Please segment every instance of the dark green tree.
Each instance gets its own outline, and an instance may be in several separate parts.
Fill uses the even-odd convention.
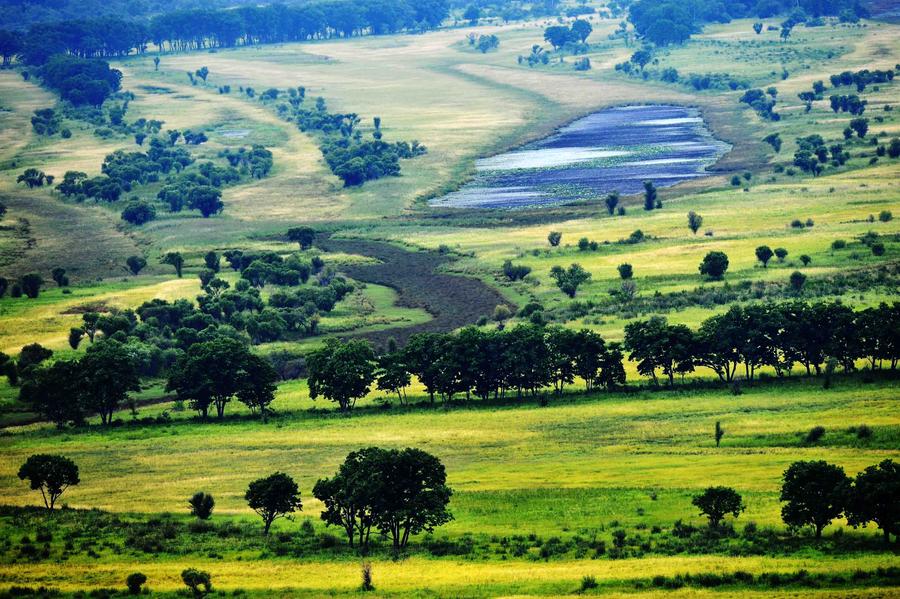
[[[213,495],[202,492],[197,492],[187,501],[191,509],[191,515],[201,520],[207,520],[211,517],[215,504]]]
[[[809,525],[815,529],[815,538],[821,538],[822,529],[843,513],[850,486],[850,481],[842,468],[823,461],[796,461],[784,473],[780,500],[786,503],[781,510],[782,518],[786,524],[793,528],[797,528]]]
[[[264,520],[264,534],[268,536],[271,525],[276,519],[283,517],[290,517],[290,514],[302,509],[299,489],[295,481],[286,474],[277,472],[269,476],[251,482],[245,494],[245,499],[250,507]]]
[[[349,413],[356,401],[366,395],[375,379],[375,354],[368,342],[361,340],[352,340],[343,341],[333,338],[328,338],[320,349],[314,351],[307,355],[306,362],[309,374],[308,381],[311,398],[323,397],[338,404],[342,412]]]
[[[897,500],[900,495],[900,466],[891,459],[885,459],[877,465],[870,466],[856,476],[850,495],[846,512],[848,522],[855,527],[864,526],[869,522],[874,522],[882,531],[886,545],[890,542],[890,535],[900,536],[900,505]]]
[[[184,259],[180,252],[167,252],[161,260],[161,263],[171,265],[175,268],[176,274],[178,278],[182,278],[182,270],[184,262]]]
[[[29,457],[18,471],[18,477],[22,480],[28,479],[31,490],[40,490],[45,506],[49,510],[53,510],[56,502],[66,489],[80,483],[78,467],[72,460],[60,455],[37,454]]]
[[[138,275],[143,268],[146,267],[147,263],[146,259],[140,256],[134,256],[127,257],[126,263],[130,272],[134,275]]]
[[[694,496],[691,503],[698,508],[701,514],[708,518],[710,528],[717,528],[726,515],[730,514],[737,518],[745,508],[741,496],[732,488],[721,486],[707,488],[702,494]]]
[[[115,340],[105,339],[90,346],[86,354],[79,362],[81,373],[83,403],[85,412],[95,412],[99,414],[104,425],[110,425],[115,411],[119,409],[131,391],[140,391],[140,383],[138,366],[134,357],[127,347]]]
[[[724,252],[716,251],[712,251],[707,253],[703,260],[699,266],[699,270],[700,274],[708,277],[713,280],[718,280],[722,279],[729,266],[729,261],[727,256]]]
[[[290,228],[287,233],[288,239],[293,242],[298,243],[301,249],[304,250],[309,249],[315,241],[316,233],[314,229],[307,226]]]

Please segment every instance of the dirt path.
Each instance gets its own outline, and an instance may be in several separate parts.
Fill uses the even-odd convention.
[[[398,305],[424,309],[434,317],[426,323],[357,335],[372,341],[376,347],[385,346],[389,338],[393,338],[402,346],[412,334],[423,332],[447,332],[474,323],[482,316],[489,316],[498,304],[510,305],[499,293],[478,279],[436,272],[441,265],[451,261],[451,257],[428,251],[408,251],[387,243],[361,240],[329,238],[317,241],[316,245],[329,252],[343,252],[377,258],[381,263],[346,266],[342,270],[350,277],[359,281],[391,287],[399,293]]]

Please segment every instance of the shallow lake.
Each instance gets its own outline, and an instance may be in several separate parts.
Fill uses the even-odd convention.
[[[730,149],[730,145],[713,137],[695,108],[652,105],[610,108],[577,120],[548,137],[506,153],[478,160],[475,177],[459,190],[428,202],[436,207],[477,208],[515,208],[557,204],[599,198],[614,190],[625,195],[643,191],[643,181],[650,180],[658,187],[670,186],[685,180],[705,175],[709,166]]]

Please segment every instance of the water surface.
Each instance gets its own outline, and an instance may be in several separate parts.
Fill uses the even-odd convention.
[[[653,105],[610,108],[577,120],[548,137],[510,152],[478,160],[474,179],[457,191],[430,201],[431,206],[465,208],[513,208],[552,205],[581,200],[597,199],[615,190],[624,195],[643,191],[643,181],[650,180],[658,187],[670,186],[685,180],[705,175],[709,166],[730,149],[730,145],[714,138],[695,109],[682,107]]]

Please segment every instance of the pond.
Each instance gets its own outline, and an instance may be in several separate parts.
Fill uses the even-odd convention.
[[[713,137],[695,108],[650,105],[609,108],[582,118],[562,128],[551,136],[506,153],[478,160],[475,177],[459,190],[428,202],[435,207],[468,208],[516,208],[563,204],[574,201],[597,199],[615,190],[624,195],[642,192],[644,180],[652,180],[657,187],[665,187],[707,174],[707,168],[730,149],[730,145]]]

